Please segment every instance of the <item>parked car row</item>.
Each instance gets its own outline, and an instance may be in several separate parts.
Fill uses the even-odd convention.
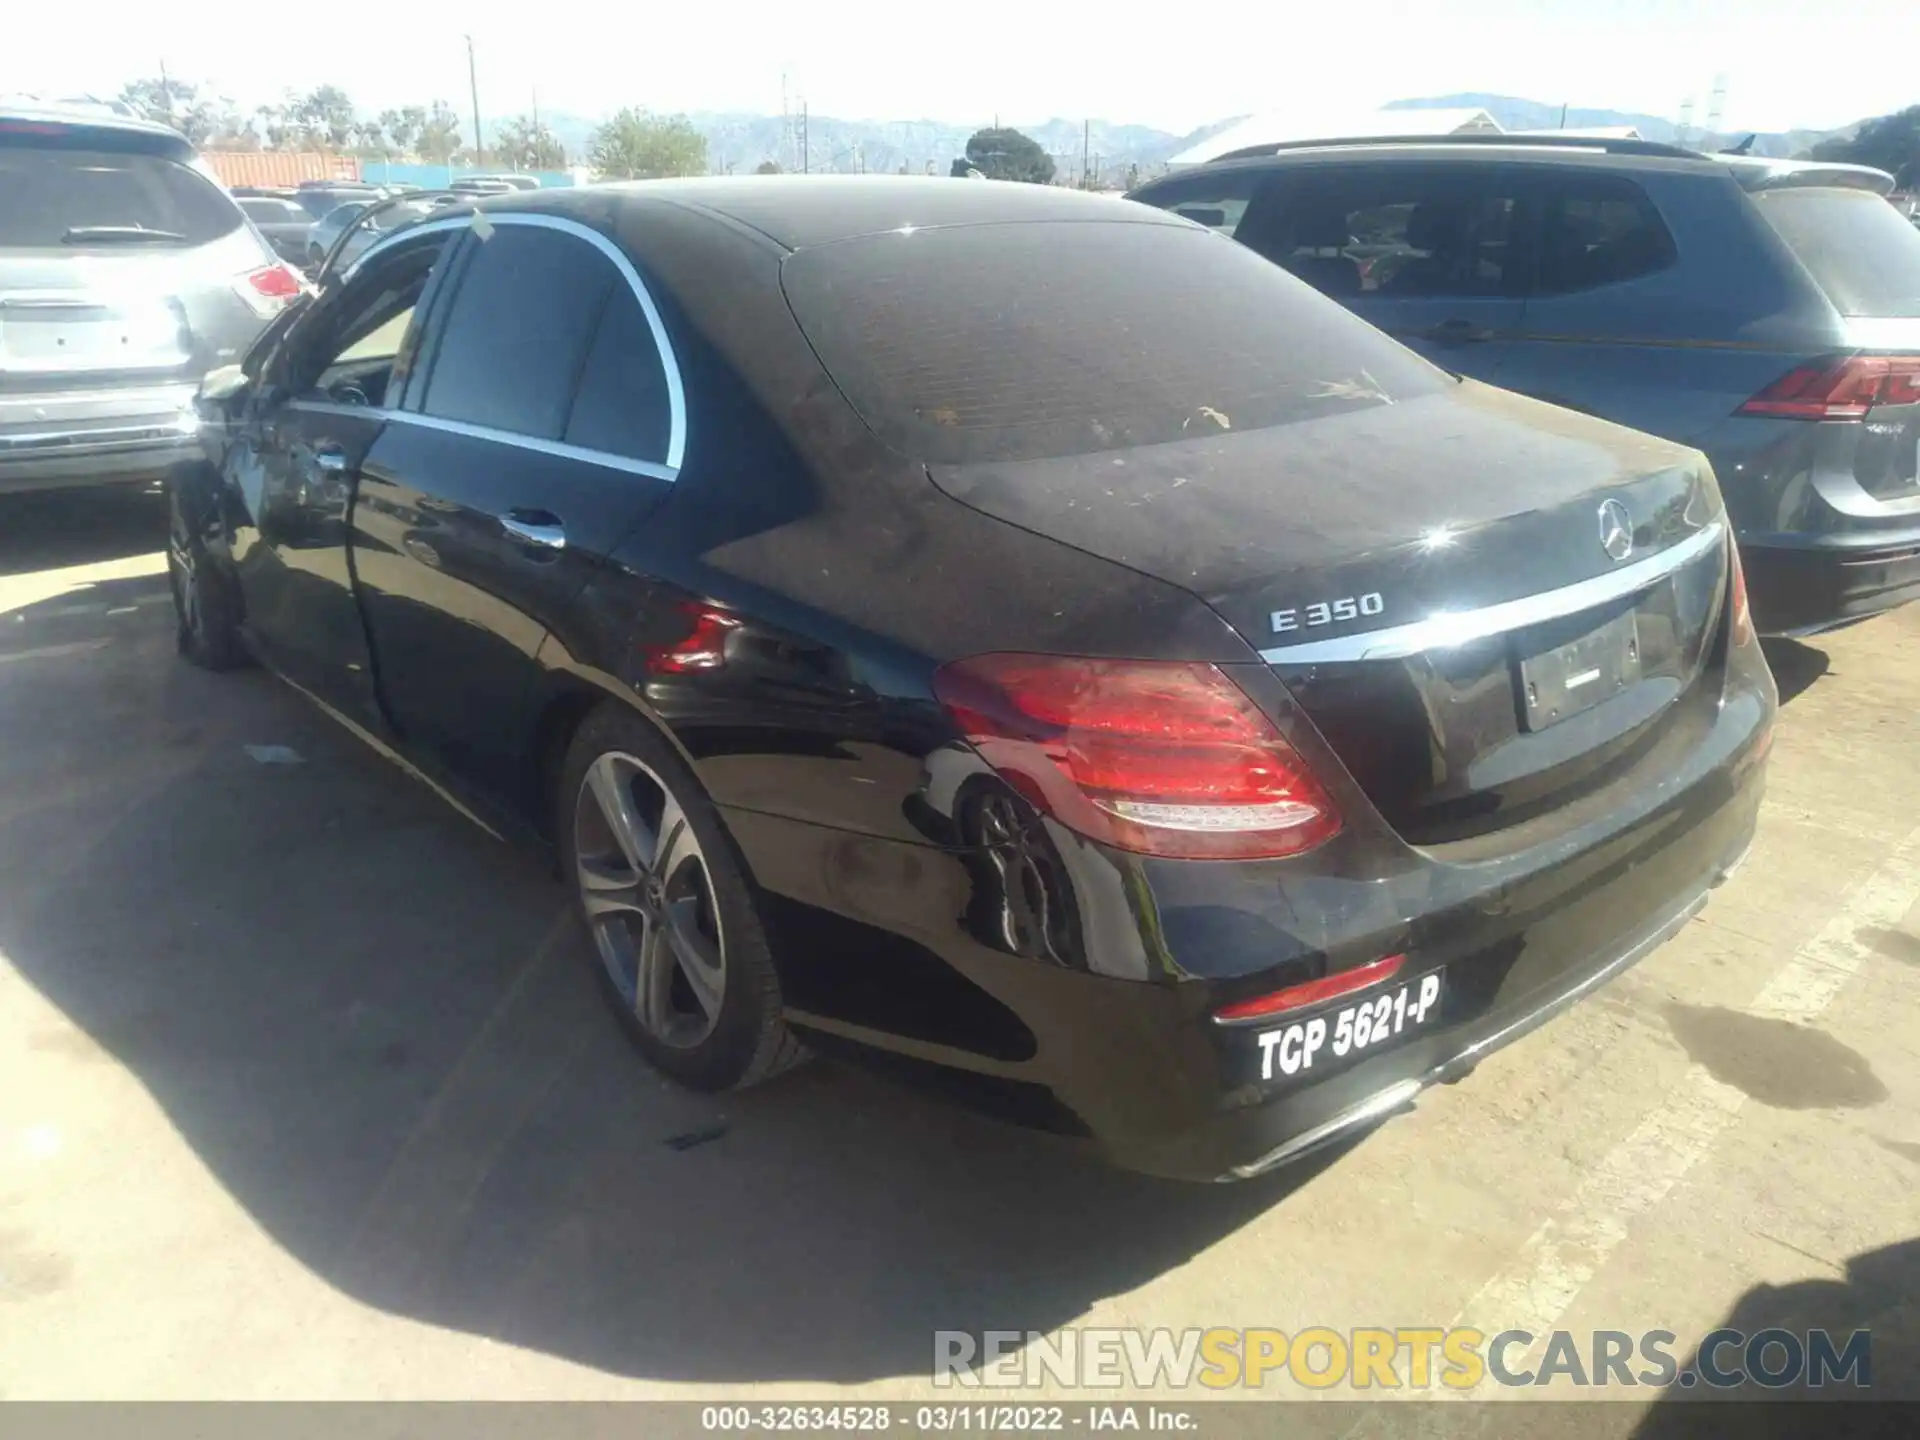
[[[311,181],[289,188],[237,187],[232,191],[243,212],[282,257],[307,272],[319,266],[334,242],[365,211],[381,200],[422,193],[420,205],[382,213],[374,234],[452,202],[450,197],[494,195],[541,187],[536,176],[473,175],[454,178],[446,191],[423,192],[421,185],[401,182]],[[350,260],[364,248],[372,234],[357,236],[342,258]]]

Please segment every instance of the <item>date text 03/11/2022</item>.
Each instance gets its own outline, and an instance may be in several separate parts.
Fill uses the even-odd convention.
[[[1435,971],[1400,986],[1329,1013],[1259,1033],[1262,1079],[1295,1075],[1312,1067],[1323,1050],[1336,1059],[1377,1047],[1437,1016],[1442,986],[1441,972]]]

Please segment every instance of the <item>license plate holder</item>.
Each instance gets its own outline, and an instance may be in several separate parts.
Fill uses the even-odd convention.
[[[1326,1075],[1392,1048],[1419,1033],[1437,1028],[1443,1016],[1447,989],[1442,966],[1407,979],[1372,989],[1358,996],[1343,997],[1315,1011],[1289,1016],[1285,1022],[1263,1025],[1255,1032],[1253,1061],[1262,1082],[1306,1082]]]
[[[1538,731],[1577,715],[1616,695],[1642,678],[1643,661],[1635,611],[1628,611],[1585,633],[1522,658],[1518,661],[1518,698],[1522,724],[1527,731]]]
[[[0,306],[0,373],[21,374],[175,368],[190,358],[181,338],[179,320],[167,306],[124,307],[77,303]]]

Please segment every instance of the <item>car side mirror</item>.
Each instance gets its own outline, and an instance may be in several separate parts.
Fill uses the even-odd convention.
[[[252,383],[239,364],[229,364],[210,370],[202,380],[199,391],[199,399],[213,405],[223,405],[242,395],[250,388]]]

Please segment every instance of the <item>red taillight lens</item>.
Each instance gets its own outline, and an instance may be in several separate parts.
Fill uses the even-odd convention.
[[[285,300],[297,296],[301,290],[301,282],[286,265],[272,265],[250,273],[246,278],[248,282],[257,293],[267,297]]]
[[[1737,646],[1752,643],[1755,637],[1744,573],[1737,546],[1730,542],[1731,599],[1730,632],[1732,643]]]
[[[1853,420],[1863,418],[1873,406],[1920,404],[1920,356],[1850,356],[1795,368],[1741,406],[1738,414],[1821,420]]]
[[[679,607],[689,623],[689,632],[684,638],[669,645],[650,648],[646,653],[646,668],[654,674],[680,674],[719,669],[726,664],[726,637],[741,626],[741,620],[731,613],[709,605],[689,603]]]
[[[1177,858],[1273,858],[1301,853],[1333,837],[1342,825],[1337,810],[1300,757],[1244,693],[1219,668],[1205,663],[1110,661],[1017,654],[991,654],[944,666],[935,675],[934,692],[987,763],[1037,807],[1083,835],[1138,853]]]
[[[1263,1018],[1320,1004],[1383,982],[1399,972],[1405,961],[1405,955],[1392,955],[1354,968],[1225,1006],[1215,1012],[1217,1019],[1230,1022]]]
[[[234,290],[260,315],[271,315],[302,293],[303,286],[299,277],[283,264],[274,264],[244,274],[234,282]]]

